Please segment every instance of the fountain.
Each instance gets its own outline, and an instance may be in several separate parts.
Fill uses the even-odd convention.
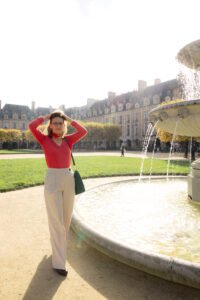
[[[200,99],[195,99],[193,100],[188,100],[177,102],[171,104],[161,105],[157,107],[150,112],[150,120],[152,124],[156,123],[155,127],[163,130],[173,134],[176,127],[176,134],[178,135],[190,137],[200,137]],[[200,39],[187,45],[178,53],[177,58],[180,62],[189,67],[198,71],[200,70]],[[188,177],[188,196],[194,201],[200,202],[200,195],[199,191],[200,181],[200,159],[191,164],[191,169],[190,173]]]
[[[141,181],[136,177],[126,180],[105,184],[89,190],[77,198],[72,221],[72,227],[77,234],[79,241],[84,240],[101,251],[122,262],[151,274],[176,282],[200,289],[200,245],[199,241],[200,223],[200,207],[196,201],[200,201],[198,194],[198,184],[200,184],[200,163],[197,161],[192,164],[191,172],[188,178],[182,176],[176,177],[170,176],[167,181],[164,177],[155,176],[150,182],[148,177],[143,176]],[[200,136],[200,100],[196,99],[191,101],[183,101],[171,104],[161,105],[150,112],[151,128],[156,127],[172,133],[176,130],[176,134],[198,137]],[[197,50],[200,40],[184,48],[177,54],[180,61],[198,69],[200,57]],[[191,56],[194,52],[194,61],[184,53],[189,50]],[[188,193],[193,201],[188,200]]]

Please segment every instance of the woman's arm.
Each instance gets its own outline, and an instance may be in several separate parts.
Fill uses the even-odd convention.
[[[45,137],[46,139],[46,135],[45,135],[38,129],[36,128],[40,125],[45,121],[49,119],[50,115],[45,115],[47,116],[41,116],[33,120],[29,123],[29,128],[32,133],[40,144],[43,144]]]
[[[88,132],[86,128],[78,123],[77,121],[71,119],[67,116],[65,116],[66,118],[66,122],[67,120],[70,124],[72,126],[78,131],[72,134],[70,134],[66,136],[68,141],[71,146],[76,143],[85,136]]]

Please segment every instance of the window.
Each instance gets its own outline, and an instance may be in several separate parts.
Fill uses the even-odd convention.
[[[106,107],[104,112],[106,113],[104,114],[108,114],[110,110],[109,107]]]
[[[146,110],[144,113],[144,121],[147,122],[148,120],[148,112]]]
[[[126,109],[130,109],[131,107],[131,103],[129,102],[127,103],[126,104]]]
[[[136,103],[135,106],[135,108],[139,108],[140,107],[139,103]]]
[[[151,105],[150,104],[150,99],[148,97],[144,97],[143,104],[145,106]]]
[[[123,105],[124,104],[120,103],[118,105],[118,111],[122,111],[123,109]]]
[[[93,111],[93,116],[97,116],[97,112],[95,108]]]
[[[13,113],[13,119],[18,119],[18,114],[17,113]]]
[[[127,136],[130,136],[130,124],[128,122],[127,127]]]
[[[138,127],[135,127],[135,134],[137,138],[138,135]]]
[[[116,106],[114,105],[111,106],[111,111],[112,113],[116,112]]]
[[[166,96],[165,99],[165,101],[170,101],[172,99],[168,96]]]
[[[8,123],[4,123],[3,126],[3,128],[8,129]]]
[[[158,95],[154,95],[153,98],[153,104],[159,104],[160,102],[160,96]]]

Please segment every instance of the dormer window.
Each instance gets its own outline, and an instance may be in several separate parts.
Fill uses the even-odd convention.
[[[165,101],[170,101],[172,99],[168,96],[166,96],[165,99]]]
[[[111,107],[111,113],[117,112],[116,111],[116,107],[117,106],[113,105]]]
[[[129,102],[127,103],[126,104],[126,108],[127,110],[131,108],[131,103]]]
[[[110,110],[107,106],[105,109],[105,113],[108,114]]]
[[[140,107],[139,103],[136,103],[135,106],[135,108],[139,108]]]
[[[93,109],[93,116],[97,116],[97,112],[96,109]]]
[[[13,113],[13,119],[18,119],[18,114],[17,113]]]
[[[124,104],[120,103],[118,105],[118,111],[122,111],[123,109],[123,105]]]

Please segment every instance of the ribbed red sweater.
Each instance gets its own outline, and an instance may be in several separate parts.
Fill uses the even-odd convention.
[[[43,148],[47,165],[50,168],[68,168],[70,167],[71,157],[71,150],[73,145],[81,139],[87,134],[87,130],[77,122],[73,120],[70,124],[78,131],[74,133],[66,135],[67,140],[69,144],[69,147],[67,143],[63,138],[61,145],[57,145],[50,137],[44,134],[39,130],[38,131],[37,127],[44,122],[44,118],[40,117],[29,123],[29,128],[41,146]]]

